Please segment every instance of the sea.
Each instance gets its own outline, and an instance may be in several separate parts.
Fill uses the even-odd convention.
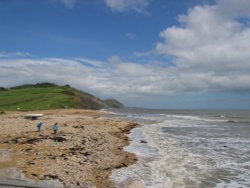
[[[158,110],[130,108],[115,110],[108,110],[109,115],[115,118],[122,118],[137,122],[141,125],[134,129],[129,133],[130,144],[123,150],[137,154],[138,162],[133,165],[113,171],[111,179],[116,183],[117,187],[124,187],[124,182],[135,180],[139,181],[147,188],[204,188],[208,187],[223,188],[250,188],[250,111],[235,111],[189,110]]]

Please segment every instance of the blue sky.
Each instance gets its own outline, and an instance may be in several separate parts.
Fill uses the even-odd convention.
[[[106,5],[103,1],[83,0],[76,1],[75,7],[67,8],[63,2],[46,0],[42,1],[38,0],[13,0],[9,1],[5,0],[0,2],[1,42],[1,51],[15,51],[28,52],[39,57],[71,57],[86,56],[90,58],[101,59],[105,59],[115,54],[127,58],[132,55],[134,51],[146,51],[151,50],[155,42],[159,39],[158,35],[160,31],[169,26],[177,24],[177,16],[181,13],[186,13],[187,9],[203,1],[191,0],[192,1],[180,0],[179,2],[162,0],[152,1],[149,7],[142,14],[132,10],[127,10],[122,12],[113,10]]]
[[[6,87],[27,83],[33,83],[47,81],[62,84],[69,84],[77,88],[94,94],[102,98],[117,98],[129,106],[135,106],[157,108],[236,108],[243,109],[250,108],[250,75],[250,44],[246,41],[250,41],[250,2],[246,0],[168,0],[29,0],[1,0],[0,5],[0,85]]]

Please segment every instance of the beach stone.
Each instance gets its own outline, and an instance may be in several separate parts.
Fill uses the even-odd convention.
[[[24,176],[21,171],[20,171],[15,167],[11,168],[0,169],[0,177],[5,178],[21,179],[25,178],[24,177]]]
[[[118,185],[118,188],[145,188],[145,186],[142,180],[141,180],[137,178],[133,178],[131,179],[127,179],[123,181],[123,182]]]
[[[127,188],[145,188],[145,186],[142,181],[138,180],[133,181],[130,185],[129,184]]]
[[[85,156],[90,156],[92,154],[89,152],[83,152],[85,153],[80,153],[83,154]]]
[[[0,149],[0,162],[4,162],[12,160],[10,158],[10,153],[8,149]]]
[[[57,179],[59,179],[58,175],[47,174],[43,176],[46,178]]]
[[[38,138],[32,138],[25,141],[22,141],[21,144],[33,144],[42,140]]]
[[[63,188],[64,187],[63,183],[58,180],[54,179],[56,180],[41,180],[39,181],[39,185],[47,187],[52,187],[50,188],[54,187],[59,188]]]
[[[63,137],[53,137],[55,138],[50,138],[53,140],[57,142],[62,142],[67,141],[67,139]]]

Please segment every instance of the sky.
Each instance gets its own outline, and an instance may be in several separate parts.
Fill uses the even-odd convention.
[[[244,0],[90,0],[0,0],[0,87],[10,87],[23,84],[43,82],[50,82],[62,85],[68,84],[76,88],[93,94],[103,99],[110,98],[116,98],[129,107],[163,108],[178,109],[250,109],[250,0]]]

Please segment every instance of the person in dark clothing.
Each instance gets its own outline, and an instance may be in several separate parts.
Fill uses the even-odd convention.
[[[42,131],[41,130],[41,128],[43,124],[42,122],[39,122],[37,125],[38,132]]]
[[[55,123],[53,126],[53,131],[55,135],[58,131],[59,127],[58,123]]]

